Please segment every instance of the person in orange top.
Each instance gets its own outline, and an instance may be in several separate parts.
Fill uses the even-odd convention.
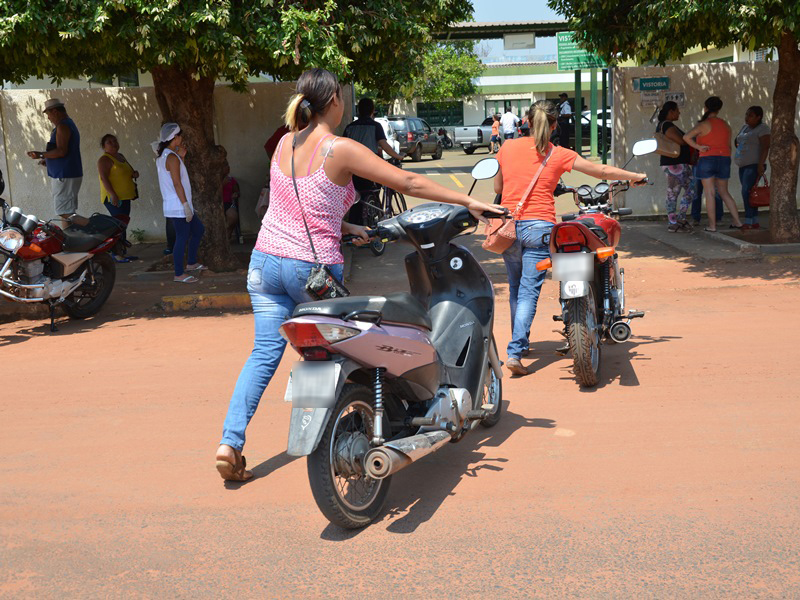
[[[727,122],[717,116],[723,105],[720,97],[712,96],[705,101],[706,112],[697,125],[683,136],[686,143],[700,152],[700,157],[695,169],[695,177],[702,181],[709,224],[705,231],[716,232],[716,222],[715,197],[718,193],[730,212],[734,223],[729,227],[738,229],[742,228],[735,202],[728,190],[728,180],[730,176],[731,150],[731,130]]]
[[[502,205],[508,208],[516,220],[516,242],[503,254],[508,276],[512,331],[512,337],[507,349],[508,358],[506,365],[514,375],[526,375],[528,371],[519,360],[528,353],[530,331],[546,271],[537,271],[535,263],[549,257],[549,247],[543,239],[556,222],[554,191],[563,173],[574,170],[601,179],[616,179],[637,182],[645,179],[647,174],[630,172],[611,166],[589,162],[570,149],[550,144],[550,137],[557,125],[558,112],[550,101],[539,101],[531,106],[527,116],[531,126],[531,136],[506,140],[496,156],[501,168],[494,181],[495,192],[502,195]],[[539,168],[546,159],[545,166],[518,214],[514,214],[521,199]]]
[[[499,151],[500,143],[500,134],[499,130],[500,124],[500,115],[493,115],[493,120],[491,132],[490,145],[490,154],[494,154]]]

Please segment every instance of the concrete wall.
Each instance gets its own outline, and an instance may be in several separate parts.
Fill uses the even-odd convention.
[[[78,213],[106,212],[100,201],[100,191],[96,162],[102,153],[98,142],[105,133],[114,133],[119,139],[121,151],[140,174],[138,185],[140,198],[134,202],[129,229],[143,229],[148,239],[164,239],[164,222],[155,166],[155,156],[150,145],[157,137],[162,119],[151,87],[129,88],[105,88],[96,89],[12,90],[0,92],[0,166],[6,178],[5,199],[42,219],[52,218],[54,214],[49,182],[45,169],[24,154],[29,150],[43,150],[53,128],[41,111],[44,101],[52,95],[61,98],[80,131],[84,178],[79,197]],[[246,93],[234,93],[228,86],[218,85],[215,92],[215,126],[217,141],[226,148],[232,175],[239,181],[241,189],[241,217],[243,232],[257,232],[259,224],[253,208],[268,174],[268,164],[263,145],[281,123],[288,99],[294,90],[294,83],[258,83],[251,85]],[[352,91],[348,85],[345,89],[345,112],[343,124],[351,120]]]
[[[630,149],[637,140],[652,137],[657,125],[649,120],[654,111],[654,106],[641,107],[641,94],[633,91],[632,78],[670,76],[670,92],[685,92],[686,104],[681,109],[681,119],[675,123],[684,131],[691,129],[702,116],[704,99],[713,95],[719,96],[725,103],[719,116],[729,122],[734,136],[744,123],[745,110],[752,105],[761,105],[764,110],[764,122],[770,125],[772,114],[772,96],[777,74],[777,62],[740,62],[736,63],[695,64],[660,67],[640,67],[620,68],[613,70],[613,122],[614,126],[613,147],[613,164],[622,166],[630,155]],[[647,172],[655,185],[633,189],[626,193],[625,205],[634,209],[635,214],[665,214],[666,181],[659,165],[659,156],[655,154],[635,159],[629,165],[630,170]],[[733,164],[729,188],[742,213],[741,189],[738,177],[738,169]],[[800,114],[795,121],[795,130],[800,126]]]

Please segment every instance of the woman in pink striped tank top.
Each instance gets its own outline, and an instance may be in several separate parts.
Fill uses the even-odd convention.
[[[739,218],[735,201],[728,190],[728,180],[730,176],[731,150],[731,131],[727,122],[717,116],[723,104],[719,97],[711,96],[705,102],[706,111],[697,126],[683,136],[686,143],[700,152],[700,157],[695,168],[695,177],[702,182],[709,224],[705,231],[716,232],[716,214],[715,198],[718,193],[731,214],[733,222],[729,227],[741,229],[742,224]]]
[[[305,215],[319,261],[330,266],[335,275],[341,279],[343,258],[339,247],[342,234],[358,235],[362,244],[368,241],[365,228],[342,221],[356,198],[351,176],[356,175],[419,198],[464,205],[479,219],[482,211],[502,212],[499,208],[472,199],[468,195],[450,190],[419,174],[409,173],[388,164],[365,146],[353,140],[337,137],[332,133],[340,124],[344,111],[341,87],[333,74],[317,67],[302,74],[286,113],[286,124],[291,131],[281,139],[270,166],[270,205],[264,218],[251,259],[247,281],[255,320],[255,341],[253,349],[237,380],[223,428],[223,436],[216,455],[216,467],[224,480],[245,481],[252,477],[241,452],[245,441],[245,430],[281,360],[286,343],[277,331],[299,303],[311,301],[304,289],[314,258],[302,217]],[[302,211],[292,182],[292,160]]]

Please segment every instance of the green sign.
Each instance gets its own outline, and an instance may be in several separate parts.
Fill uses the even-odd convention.
[[[666,91],[670,89],[670,77],[649,77],[647,78],[633,78],[633,86],[634,92],[659,91],[663,90]]]
[[[600,68],[605,67],[604,62],[598,57],[579,47],[574,39],[574,32],[557,32],[557,69],[561,71],[567,71],[592,68]]]

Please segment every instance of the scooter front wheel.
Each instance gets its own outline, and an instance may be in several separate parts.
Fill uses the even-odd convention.
[[[493,404],[494,408],[491,412],[481,419],[480,424],[487,428],[493,427],[500,421],[502,414],[502,380],[497,376],[492,368],[491,364],[488,364],[487,373],[484,381],[483,390],[482,404]]]
[[[366,386],[348,383],[344,387],[316,449],[307,459],[307,468],[311,490],[318,507],[325,517],[333,524],[346,529],[356,529],[368,525],[381,513],[389,489],[391,477],[379,480],[368,477],[364,472],[363,458],[372,441],[374,420],[373,399],[371,391]]]
[[[567,335],[571,351],[573,356],[574,372],[579,384],[584,387],[594,387],[598,384],[601,353],[600,346],[600,335],[598,330],[596,317],[597,311],[593,290],[590,285],[588,296],[566,300],[567,314]]]

